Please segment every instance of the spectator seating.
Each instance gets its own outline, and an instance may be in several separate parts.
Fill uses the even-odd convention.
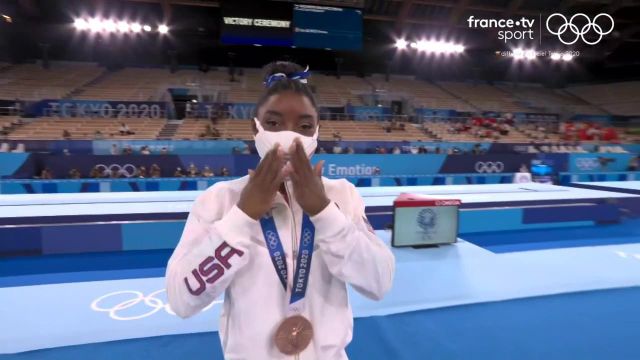
[[[71,135],[71,139],[94,139],[94,134],[96,130],[100,131],[105,139],[155,139],[167,120],[161,119],[131,118],[42,118],[25,124],[12,132],[8,136],[9,139],[17,140],[22,139],[32,139],[63,140],[62,134],[63,130],[69,131]],[[126,123],[130,130],[136,133],[132,135],[120,135],[118,130],[122,122]]]
[[[526,103],[531,107],[539,111],[557,113],[594,114],[592,115],[606,114],[600,109],[590,104],[586,101],[564,90],[545,88],[539,84],[521,83],[516,85],[504,83],[496,86],[501,90],[514,96]]]
[[[446,90],[471,104],[479,110],[486,111],[490,110],[504,112],[526,112],[527,110],[523,105],[519,104],[521,101],[513,97],[508,93],[488,84],[480,83],[448,82],[440,82],[439,85]]]
[[[10,66],[0,73],[0,99],[16,100],[14,99],[27,100],[56,99],[64,98],[69,95],[72,91],[98,77],[104,70],[93,63],[67,62],[52,62],[49,69],[43,69],[39,64],[26,64]]]
[[[436,140],[460,142],[471,142],[492,141],[504,143],[514,143],[528,142],[531,140],[529,136],[520,131],[515,127],[506,125],[508,130],[508,135],[501,135],[499,131],[474,124],[471,120],[451,120],[424,122],[424,128],[425,132],[431,134]],[[456,124],[460,129],[456,129]]]
[[[373,84],[375,89],[384,91],[389,93],[398,94],[407,99],[412,100],[414,108],[420,108],[453,109],[461,111],[475,111],[476,109],[469,104],[444,91],[440,87],[424,81],[417,80],[410,76],[401,76],[391,75],[387,83],[384,75],[373,75],[366,79]]]
[[[594,104],[615,115],[640,115],[640,81],[631,81],[629,82],[612,83],[606,84],[571,86],[566,90],[590,103]]]
[[[219,120],[212,126],[220,131],[220,139],[253,139],[253,135],[250,122],[246,120],[226,119],[228,120]],[[207,120],[185,119],[179,127],[172,139],[176,140],[183,139],[199,139],[201,134],[205,133],[207,125],[211,125],[211,122]]]
[[[74,99],[97,100],[132,101],[157,101],[164,98],[168,88],[175,87],[187,87],[191,84],[198,83],[199,78],[202,73],[196,70],[182,70],[172,74],[168,69],[148,68],[126,68],[112,72],[107,73],[100,79],[80,89],[73,97]]]
[[[0,119],[0,130],[4,130],[9,128],[14,124],[16,123],[19,118],[18,116],[1,116]]]
[[[368,121],[328,121],[324,120],[320,122],[320,133],[319,140],[334,141],[333,134],[336,131],[340,132],[342,140],[346,140],[361,141],[365,140],[378,141],[401,141],[405,140],[409,141],[426,140],[430,139],[421,130],[412,124],[406,123],[404,130],[398,129],[394,129],[389,132],[384,131],[382,122]]]
[[[336,77],[313,73],[311,83],[315,88],[316,99],[319,106],[334,107],[343,107],[349,100],[353,106],[358,106],[364,105],[362,98],[358,95],[371,93],[371,86],[364,79],[353,76],[341,76],[339,80]]]
[[[319,140],[334,140],[332,135],[334,131],[340,131],[343,140],[380,140],[391,141],[414,140],[425,140],[429,138],[412,124],[406,124],[405,130],[395,129],[388,133],[383,130],[381,122],[367,121],[329,121],[321,120]],[[249,120],[227,119],[229,120],[220,120],[213,126],[219,130],[223,139],[230,139],[253,140],[253,134]],[[185,119],[172,139],[198,139],[200,134],[204,133],[207,126],[211,122],[203,120]]]

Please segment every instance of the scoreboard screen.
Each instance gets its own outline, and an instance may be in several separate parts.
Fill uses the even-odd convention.
[[[360,50],[362,47],[362,10],[310,5],[294,5],[293,18],[294,30],[293,28],[294,44],[299,47],[312,48],[328,48],[336,50]]]
[[[294,5],[284,2],[265,2],[265,6],[256,6],[257,3],[241,0],[223,3],[220,39],[223,44],[279,46],[295,46],[301,48],[324,48],[336,50],[349,50],[356,51],[362,49],[362,12],[356,9],[310,5]]]
[[[264,6],[256,6],[256,2],[236,0],[223,3],[222,12],[221,41],[225,44],[250,45],[254,44],[270,46],[293,46],[292,27],[292,4],[273,2],[265,2]]]

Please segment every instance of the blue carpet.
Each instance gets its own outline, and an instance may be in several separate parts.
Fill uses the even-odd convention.
[[[638,359],[637,340],[640,329],[640,287],[538,297],[501,302],[470,305],[407,313],[381,317],[361,318],[355,320],[354,338],[347,350],[351,359],[417,360],[422,359],[455,360],[539,360],[565,360],[569,359],[592,360],[623,360]],[[0,355],[0,359],[22,360],[123,359],[155,359],[159,360],[180,359],[223,359],[217,333],[196,334],[168,336],[75,346],[35,351],[12,355]]]
[[[500,253],[548,249],[621,244],[640,242],[640,220],[626,220],[617,224],[600,224],[596,226],[552,229],[527,230],[464,234],[461,238],[495,253]]]

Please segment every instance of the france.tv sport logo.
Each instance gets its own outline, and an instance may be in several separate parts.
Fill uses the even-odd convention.
[[[534,40],[538,33],[538,37],[542,42],[542,23],[550,34],[555,35],[562,44],[572,45],[581,40],[588,45],[598,44],[605,36],[613,32],[615,25],[613,17],[606,13],[600,13],[591,18],[583,13],[576,13],[569,18],[561,13],[553,13],[543,20],[541,14],[539,20],[531,17],[520,17],[515,19],[507,18],[477,18],[471,14],[466,21],[469,28],[493,29],[497,30],[497,38],[505,42]]]
[[[610,34],[613,30],[615,25],[614,20],[609,14],[603,13],[598,14],[591,20],[588,15],[581,13],[577,13],[568,19],[563,14],[555,13],[549,16],[546,21],[546,28],[549,33],[557,36],[560,42],[566,45],[574,45],[580,38],[585,44],[594,45],[600,42],[604,36]],[[563,23],[559,26],[550,26],[550,21],[556,17],[562,19]],[[586,24],[579,27],[575,21],[581,19],[586,19]],[[597,34],[597,40],[591,41],[584,35],[590,35]]]

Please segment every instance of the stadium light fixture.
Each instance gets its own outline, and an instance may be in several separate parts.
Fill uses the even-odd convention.
[[[426,51],[428,47],[429,43],[428,41],[424,40],[419,40],[416,44],[416,49],[419,51]]]
[[[118,31],[125,33],[129,31],[130,29],[130,25],[125,21],[120,21],[119,23],[118,21],[117,27]]]
[[[557,52],[552,52],[550,56],[551,60],[556,61],[562,60],[561,59],[561,54]]]
[[[397,40],[395,46],[399,49],[403,49],[408,47],[413,48],[420,52],[424,52],[428,54],[458,54],[464,52],[465,47],[461,44],[457,44],[452,42],[431,40],[419,40],[416,42],[408,42],[402,38],[403,43],[399,42],[402,40]],[[404,47],[400,46],[404,45]]]
[[[162,24],[158,26],[158,32],[162,34],[167,34],[169,30],[168,26],[164,24]]]
[[[534,49],[526,49],[518,48],[513,50],[511,55],[515,61],[523,60],[530,61],[535,60],[537,56],[536,54],[536,50]]]
[[[144,24],[146,25],[142,26],[142,29],[146,32],[150,32],[152,30],[151,26]]]
[[[89,28],[89,24],[86,20],[79,18],[74,21],[74,26],[76,29],[81,31]]]
[[[407,48],[408,44],[408,42],[404,39],[397,39],[395,43],[395,47],[399,50],[403,50]]]
[[[107,32],[115,32],[117,28],[115,21],[111,20],[106,20],[102,21],[102,28]]]
[[[88,27],[90,31],[94,32],[98,32],[102,30],[102,23],[99,19],[95,18],[91,18],[93,19],[89,19],[88,23]]]
[[[573,55],[569,54],[570,53],[566,53],[562,55],[562,60],[566,62],[571,61],[573,59]]]
[[[529,49],[524,52],[524,55],[525,59],[530,60],[535,60],[536,58],[536,51],[533,49]]]
[[[138,33],[142,31],[142,26],[138,23],[134,23],[130,24],[130,26],[131,32]]]

